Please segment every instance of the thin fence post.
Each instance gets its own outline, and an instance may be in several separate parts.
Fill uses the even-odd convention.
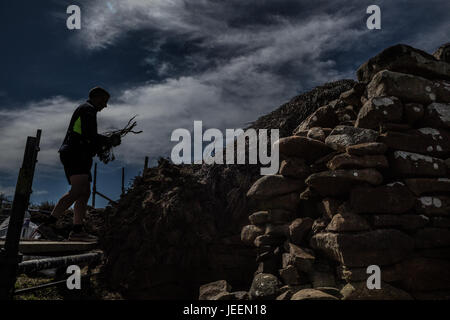
[[[145,172],[148,168],[149,157],[147,155],[145,158],[144,169],[144,174]]]
[[[95,163],[94,168],[93,188],[92,197],[92,206],[95,210],[96,201],[97,187],[96,188],[97,178],[97,163]]]
[[[122,195],[126,194],[125,193],[125,183],[124,185],[125,179],[125,169],[126,168],[122,167],[122,179],[121,181]]]
[[[22,166],[20,170],[16,186],[10,217],[4,248],[0,252],[0,299],[11,299],[12,297],[17,276],[18,264],[21,260],[19,253],[19,246],[21,234],[25,212],[28,208],[31,194],[33,181],[42,130],[38,130],[36,137],[28,137],[25,150]]]

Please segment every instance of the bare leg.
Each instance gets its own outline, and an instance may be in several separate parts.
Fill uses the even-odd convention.
[[[90,184],[87,184],[87,188],[86,188],[81,196],[75,201],[74,212],[73,224],[76,225],[81,225],[85,216],[87,209],[87,205],[90,195]]]
[[[53,210],[51,215],[56,218],[60,217],[67,209],[71,207],[73,203],[77,201],[78,199],[85,198],[88,190],[90,193],[90,188],[89,175],[74,175],[70,177],[72,187],[71,190],[60,199]]]

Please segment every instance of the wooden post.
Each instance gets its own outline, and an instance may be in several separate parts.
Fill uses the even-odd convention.
[[[122,195],[126,194],[125,193],[125,184],[124,186],[125,178],[125,169],[126,168],[122,167],[122,178],[121,185]]]
[[[144,173],[148,168],[149,157],[147,155],[145,158],[144,169]]]
[[[11,299],[13,294],[15,282],[16,282],[18,264],[21,260],[19,253],[19,245],[24,216],[29,204],[30,196],[32,192],[32,186],[40,141],[42,131],[38,129],[36,137],[28,137],[25,150],[22,166],[19,172],[14,198],[11,211],[9,224],[4,248],[0,253],[0,299]]]
[[[97,177],[97,163],[95,163],[94,168],[93,188],[92,197],[92,206],[95,210],[96,201],[97,187],[96,189]]]

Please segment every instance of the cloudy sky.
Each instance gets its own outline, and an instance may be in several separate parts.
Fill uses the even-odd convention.
[[[390,45],[403,42],[432,53],[441,44],[449,41],[450,19],[450,2],[446,0],[408,0],[370,1],[358,0],[314,1],[292,0],[149,0],[74,1],[50,0],[42,1],[4,0],[0,3],[0,29],[2,44],[0,55],[0,191],[9,195],[13,193],[26,139],[40,127],[43,131],[32,201],[57,200],[68,188],[58,156],[57,150],[63,139],[72,111],[86,99],[87,91],[96,84],[107,88],[112,94],[109,108],[100,113],[98,117],[100,131],[123,126],[131,116],[137,114],[139,128],[145,132],[137,136],[127,136],[115,153],[117,160],[107,166],[100,165],[99,190],[115,199],[119,196],[121,167],[126,166],[126,178],[129,182],[142,168],[145,155],[154,164],[159,156],[168,156],[174,144],[170,142],[171,132],[177,128],[193,129],[193,120],[202,120],[205,128],[242,128],[249,122],[274,109],[294,96],[322,83],[343,78],[354,78],[356,68],[369,58]],[[380,5],[382,12],[382,30],[368,30],[366,26],[366,8],[372,4]],[[72,4],[81,6],[81,30],[67,30],[66,25],[66,8]]]

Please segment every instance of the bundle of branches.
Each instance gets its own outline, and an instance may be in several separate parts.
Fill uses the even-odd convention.
[[[110,138],[115,135],[119,135],[122,138],[128,134],[128,133],[139,134],[143,132],[144,131],[134,131],[133,129],[137,126],[137,122],[133,120],[135,119],[137,115],[136,115],[130,119],[127,124],[123,129],[117,130],[108,131],[102,134],[105,136],[109,138]],[[100,160],[101,161],[106,164],[111,161],[115,159],[113,151],[113,146],[110,144],[109,144],[102,146],[102,148],[97,154]]]

